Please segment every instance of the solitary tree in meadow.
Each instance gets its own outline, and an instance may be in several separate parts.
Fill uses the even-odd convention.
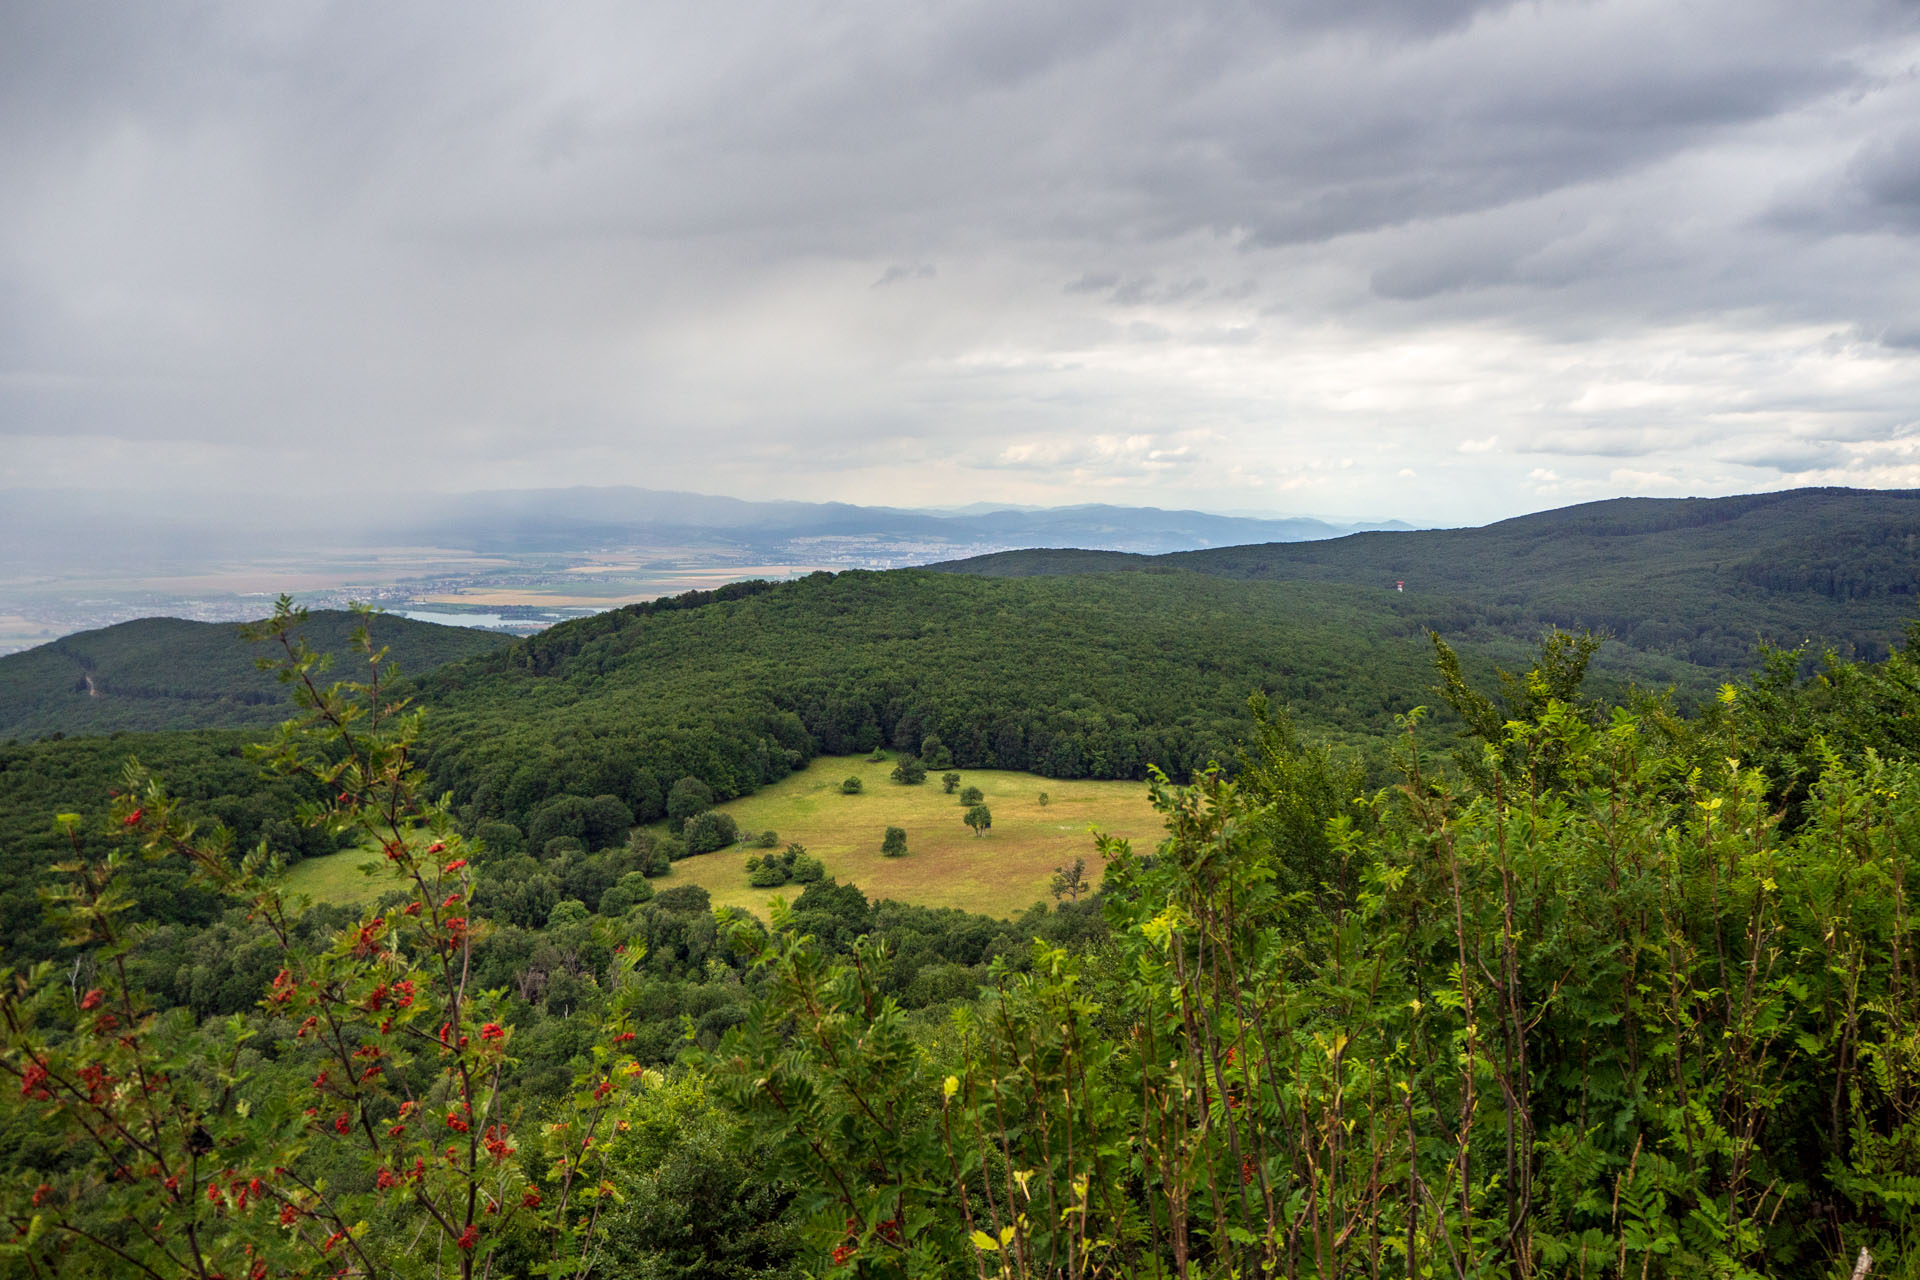
[[[953,794],[957,789],[962,776],[957,772],[945,772],[941,779],[944,793]]]
[[[906,832],[902,828],[891,826],[886,828],[881,850],[884,857],[901,857],[907,854]]]
[[[1085,873],[1086,865],[1084,857],[1077,857],[1071,866],[1056,867],[1051,882],[1051,892],[1056,901],[1063,898],[1077,902],[1078,897],[1090,889]]]
[[[976,837],[984,835],[986,829],[990,828],[992,820],[989,808],[984,803],[976,803],[968,809],[964,816],[965,823],[974,830]]]

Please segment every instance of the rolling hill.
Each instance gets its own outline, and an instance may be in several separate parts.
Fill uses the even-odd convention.
[[[0,656],[0,739],[33,737],[53,733],[78,734],[273,724],[289,714],[285,689],[254,664],[263,651],[243,641],[235,624],[147,618],[72,635],[16,654]],[[377,633],[403,671],[420,674],[446,663],[494,649],[509,641],[504,635],[383,616]],[[316,611],[309,616],[305,634],[316,651],[345,654],[356,617],[348,611]],[[332,673],[335,679],[349,674],[344,661]]]
[[[1242,580],[1336,582],[1392,593],[1400,582],[1409,598],[1441,598],[1485,611],[1489,621],[1516,636],[1532,635],[1548,624],[1605,632],[1633,650],[1670,657],[1713,671],[1747,666],[1760,641],[1787,646],[1833,644],[1873,659],[1884,655],[1920,602],[1920,491],[1800,490],[1713,499],[1619,499],[1578,505],[1469,529],[1363,533],[1315,542],[1273,543],[1146,556],[1096,551],[1016,551],[932,565],[935,570],[1000,577],[1111,572],[1196,573]]]

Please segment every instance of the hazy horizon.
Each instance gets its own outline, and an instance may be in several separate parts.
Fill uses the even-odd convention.
[[[944,511],[794,502],[753,503],[727,497],[619,485],[412,495],[396,501],[361,493],[341,502],[291,502],[269,489],[214,492],[0,489],[0,654],[132,618],[159,615],[211,621],[258,617],[271,597],[284,592],[312,607],[339,607],[357,601],[443,621],[449,610],[522,632],[569,616],[747,577],[786,578],[818,570],[897,568],[1033,546],[1072,546],[1151,553],[1231,544],[1330,537],[1396,522],[1224,516],[1188,510],[1089,505]]]

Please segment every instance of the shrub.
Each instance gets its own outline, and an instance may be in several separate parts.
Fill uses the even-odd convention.
[[[724,848],[737,840],[739,835],[737,823],[731,815],[710,809],[686,819],[684,834],[689,855],[704,854]]]
[[[963,806],[970,806],[980,804],[984,799],[984,794],[978,786],[969,786],[960,791],[958,799],[959,804]]]
[[[824,876],[824,866],[819,860],[807,856],[805,846],[791,842],[783,853],[751,858],[746,863],[750,885],[754,887],[776,887],[790,880],[805,884],[816,882]]]
[[[863,790],[863,781],[857,776],[850,776],[843,781],[840,788],[843,794],[860,794]]]
[[[891,775],[894,781],[908,785],[917,785],[925,781],[927,773],[927,767],[924,762],[913,756],[904,756],[896,765]]]
[[[884,857],[901,857],[907,854],[906,832],[902,828],[891,826],[886,828],[881,850]]]
[[[637,871],[648,877],[659,876],[667,873],[676,848],[684,857],[684,849],[680,842],[669,836],[657,836],[647,832],[637,831],[629,838],[628,849],[630,861]]]
[[[756,839],[757,848],[774,848],[778,846],[779,840],[776,832],[772,830],[764,830]]]
[[[790,869],[778,856],[770,856],[766,858],[750,858],[747,865],[749,883],[752,887],[761,888],[775,887],[787,883],[790,878]]]
[[[655,890],[644,872],[636,871],[623,875],[616,886],[630,893],[635,904],[645,903],[653,898]]]

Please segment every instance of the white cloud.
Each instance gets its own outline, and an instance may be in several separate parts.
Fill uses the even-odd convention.
[[[1626,493],[1637,493],[1650,490],[1659,491],[1669,491],[1681,487],[1681,481],[1673,475],[1666,472],[1625,468],[1615,468],[1609,474],[1608,479]]]

